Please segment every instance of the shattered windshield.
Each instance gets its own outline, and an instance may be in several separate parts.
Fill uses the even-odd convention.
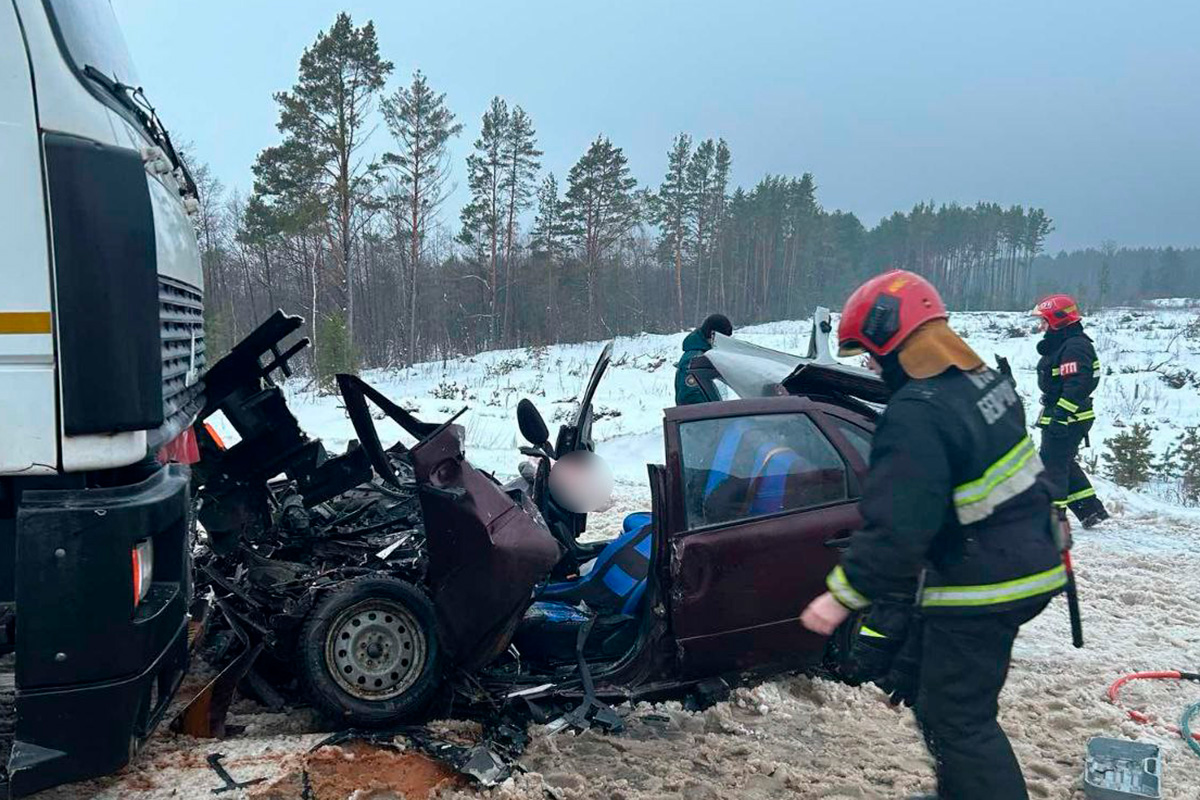
[[[46,7],[55,24],[67,55],[79,71],[89,64],[106,75],[128,85],[137,85],[138,78],[109,0],[45,0]]]
[[[742,398],[770,396],[777,393],[776,389],[796,368],[803,361],[800,357],[753,344],[742,339],[728,337],[718,333],[714,339],[713,347],[706,354],[707,358],[733,393]],[[722,399],[726,399],[723,392]]]

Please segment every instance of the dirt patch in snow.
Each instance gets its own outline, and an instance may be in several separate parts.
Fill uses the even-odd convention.
[[[441,787],[461,786],[466,783],[447,767],[419,753],[394,751],[363,743],[351,743],[344,746],[322,748],[314,752],[289,758],[284,767],[284,774],[267,783],[249,790],[248,797],[252,800],[293,800],[302,797],[320,800],[424,800]]]

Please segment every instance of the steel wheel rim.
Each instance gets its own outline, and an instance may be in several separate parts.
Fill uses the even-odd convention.
[[[402,695],[416,683],[426,660],[427,644],[425,635],[412,612],[400,602],[382,598],[370,598],[343,610],[333,622],[326,637],[325,660],[328,671],[342,689],[355,698],[372,701],[388,700]]]

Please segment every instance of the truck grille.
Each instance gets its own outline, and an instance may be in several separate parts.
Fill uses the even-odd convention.
[[[161,345],[162,351],[162,385],[164,408],[164,419],[169,421],[180,410],[191,404],[199,390],[197,383],[205,362],[205,350],[203,316],[203,299],[200,291],[188,285],[159,276]]]

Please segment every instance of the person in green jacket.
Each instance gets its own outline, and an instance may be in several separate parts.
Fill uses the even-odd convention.
[[[721,314],[711,314],[704,321],[701,326],[689,334],[684,340],[682,346],[683,354],[676,366],[675,389],[675,397],[676,405],[684,405],[707,402],[706,398],[699,387],[688,382],[688,370],[692,359],[707,352],[711,349],[715,332],[728,336],[732,334],[732,325],[729,319]]]

